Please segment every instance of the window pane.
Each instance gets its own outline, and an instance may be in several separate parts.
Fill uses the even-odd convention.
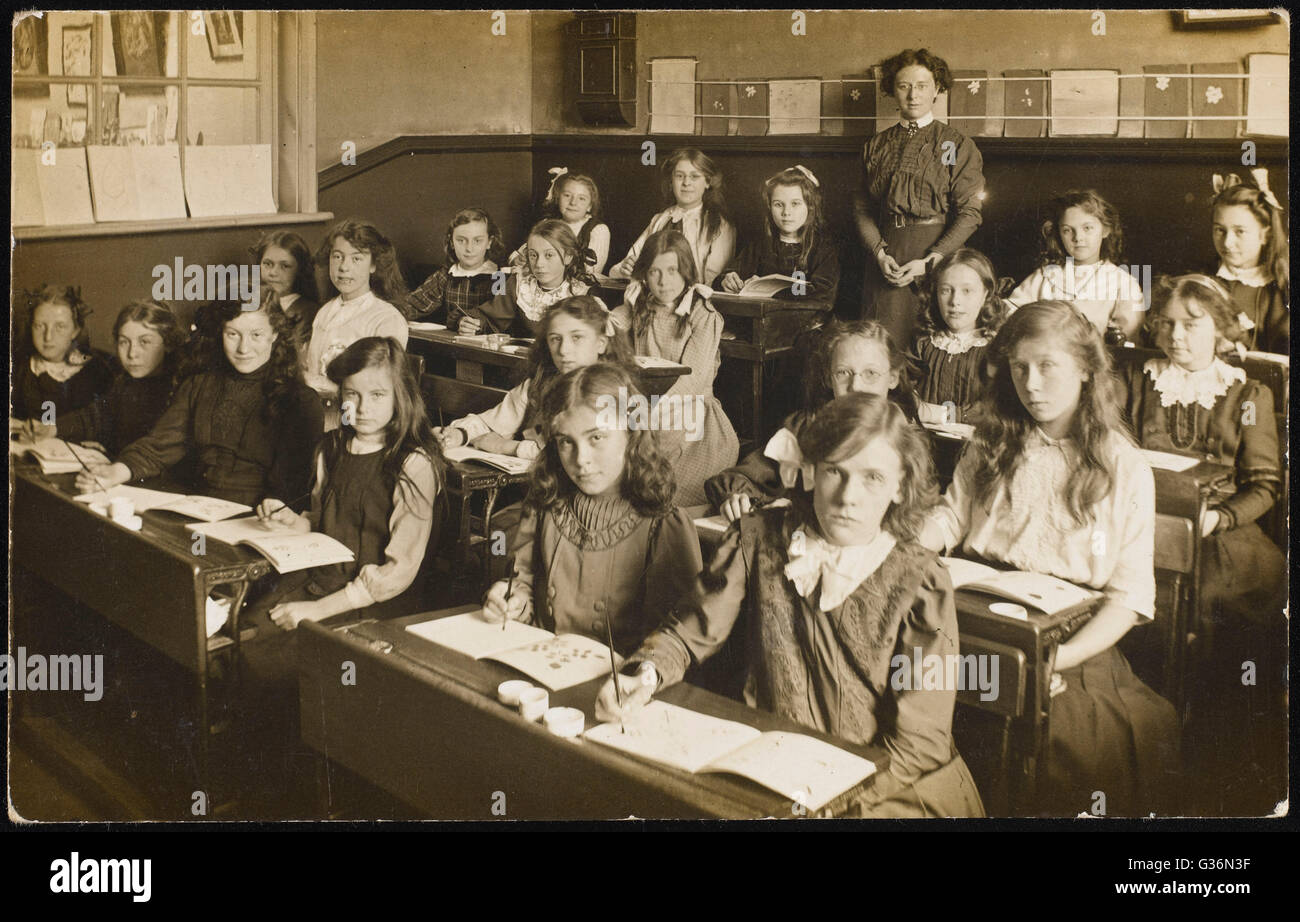
[[[174,77],[178,75],[177,13],[134,11],[124,11],[101,15],[104,25],[106,47],[103,56],[103,75],[129,77]]]
[[[259,114],[257,104],[257,90],[253,88],[190,87],[188,91],[187,144],[198,144],[200,133],[204,145],[245,145],[270,142],[258,135]]]
[[[86,144],[87,124],[87,102],[91,97],[91,87],[83,84],[67,85],[40,84],[33,86],[14,85],[12,105],[13,146],[19,148],[38,148],[46,141],[52,141],[57,147],[80,146]]]
[[[105,85],[101,100],[100,143],[120,146],[143,145],[148,146],[176,142],[179,90],[177,86],[150,87]]]
[[[227,11],[202,11],[201,20],[188,19],[186,25],[188,74],[193,78],[257,79],[258,24],[262,17],[255,12]],[[201,34],[195,34],[198,24],[202,25]]]

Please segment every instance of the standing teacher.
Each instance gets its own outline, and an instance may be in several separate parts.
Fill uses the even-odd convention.
[[[863,301],[863,316],[880,321],[889,331],[901,349],[910,349],[920,301],[909,285],[920,280],[944,256],[961,247],[980,224],[984,183],[981,155],[973,142],[959,131],[935,120],[932,110],[939,93],[949,90],[952,81],[947,62],[923,49],[902,51],[882,63],[882,91],[898,100],[900,122],[873,136],[864,147],[864,175],[861,190],[855,197],[855,217],[861,239],[871,256],[866,267]]]

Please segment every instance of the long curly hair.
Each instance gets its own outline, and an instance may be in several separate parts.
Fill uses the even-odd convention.
[[[939,492],[928,437],[917,424],[908,420],[901,409],[892,400],[872,394],[852,393],[834,399],[819,410],[799,434],[799,447],[805,461],[813,464],[841,461],[856,454],[875,437],[883,436],[898,455],[902,469],[900,488],[902,502],[890,504],[882,521],[882,527],[900,540],[915,540],[921,532],[927,510],[938,504]],[[806,518],[812,513],[811,493],[796,491]]]
[[[1066,505],[1077,525],[1087,522],[1088,510],[1111,492],[1117,479],[1111,439],[1119,437],[1133,443],[1122,420],[1121,385],[1113,372],[1111,360],[1098,331],[1076,307],[1065,301],[1039,301],[1019,308],[1004,324],[989,349],[989,361],[994,373],[974,411],[975,433],[966,450],[975,452],[974,493],[976,501],[988,506],[1000,488],[1011,481],[1023,458],[1026,440],[1037,424],[1017,393],[1010,366],[1015,348],[1025,340],[1053,338],[1086,376],[1069,432],[1078,449],[1079,461],[1070,472],[1065,487]]]
[[[24,316],[18,352],[25,358],[36,353],[32,327],[36,309],[43,304],[56,304],[68,307],[78,332],[71,348],[90,356],[91,350],[86,321],[93,311],[88,303],[82,298],[80,286],[46,283],[36,289],[23,291]]]
[[[663,176],[662,187],[665,205],[675,206],[672,177],[678,163],[685,161],[700,171],[708,180],[708,187],[703,194],[701,220],[708,239],[712,240],[720,233],[723,221],[730,218],[723,189],[724,181],[721,171],[710,157],[698,149],[687,148],[673,151],[665,161],[662,168]]]
[[[606,346],[600,360],[615,363],[635,371],[634,359],[625,339],[616,329],[613,336],[606,336],[607,326],[612,323],[608,307],[599,299],[588,294],[564,299],[551,306],[543,315],[538,335],[530,351],[525,377],[529,382],[529,396],[524,425],[525,429],[536,425],[540,414],[542,394],[549,383],[560,375],[547,341],[553,321],[561,315],[570,317],[587,325],[595,336],[606,338]]]
[[[172,310],[162,303],[149,300],[138,300],[127,303],[119,312],[112,328],[113,339],[115,344],[125,323],[135,322],[146,326],[158,333],[163,340],[164,354],[162,373],[172,378],[174,384],[178,373],[186,342],[186,338]]]
[[[1040,266],[1054,265],[1064,265],[1068,255],[1060,239],[1060,225],[1066,211],[1073,207],[1080,208],[1098,219],[1109,231],[1109,235],[1101,241],[1099,256],[1100,260],[1118,264],[1122,262],[1124,254],[1124,239],[1123,226],[1118,210],[1093,189],[1083,190],[1070,190],[1055,197],[1048,203],[1050,217],[1041,225]]]
[[[595,280],[588,270],[585,256],[579,247],[578,239],[568,225],[562,220],[548,218],[538,222],[529,230],[528,239],[538,236],[554,247],[565,261],[564,280],[578,280],[594,286]],[[531,265],[525,270],[531,273]]]
[[[895,89],[895,79],[899,71],[909,66],[920,66],[930,71],[934,78],[937,92],[942,93],[950,89],[952,84],[951,72],[945,60],[923,48],[904,50],[883,61],[881,65],[882,77],[882,90],[885,95],[893,96]]]
[[[695,257],[685,236],[679,231],[667,227],[648,238],[631,271],[631,278],[640,284],[641,290],[635,302],[631,305],[632,329],[634,341],[644,335],[651,321],[652,315],[648,278],[648,274],[656,258],[668,252],[675,256],[679,273],[684,282],[683,292],[693,287],[699,280]],[[684,333],[690,322],[690,315],[677,317],[677,333]]]
[[[1237,344],[1243,340],[1244,334],[1228,292],[1217,279],[1203,274],[1190,274],[1174,277],[1162,276],[1157,279],[1152,296],[1152,309],[1148,312],[1144,325],[1151,342],[1157,342],[1164,313],[1173,301],[1182,302],[1193,317],[1209,316],[1215,325],[1216,337],[1215,355],[1235,355]]]
[[[275,420],[292,407],[291,396],[301,385],[298,351],[293,342],[290,323],[280,307],[278,295],[268,287],[263,289],[258,311],[266,314],[276,338],[267,364],[268,372],[263,382],[266,418]],[[233,372],[224,351],[223,338],[225,325],[249,313],[241,301],[228,299],[210,302],[196,312],[194,335],[191,341],[190,360],[181,370],[182,377],[201,372]]]
[[[316,255],[316,260],[323,270],[332,297],[338,293],[328,275],[331,262],[330,255],[336,240],[342,238],[358,250],[369,253],[374,270],[370,277],[370,288],[377,297],[390,303],[405,316],[409,316],[408,289],[399,269],[395,245],[372,223],[364,220],[344,219],[334,224],[327,233]]]
[[[419,385],[405,351],[399,342],[390,337],[365,337],[354,342],[327,364],[326,376],[341,389],[347,378],[367,368],[377,367],[386,369],[392,382],[394,397],[393,415],[385,429],[385,445],[381,467],[386,482],[403,488],[424,503],[432,504],[441,492],[445,477],[445,462],[436,441]],[[413,452],[422,452],[429,458],[435,470],[436,480],[434,495],[426,498],[404,470],[405,459]],[[345,440],[354,436],[355,428],[345,420],[339,430]]]
[[[991,335],[995,333],[1007,315],[1007,305],[1000,296],[1000,283],[990,259],[981,252],[973,248],[963,247],[942,258],[930,274],[921,296],[922,307],[919,317],[921,330],[930,333],[946,330],[947,326],[943,319],[939,301],[938,290],[942,277],[947,270],[955,266],[965,266],[976,273],[984,287],[985,297],[976,321],[976,330],[985,335]]]
[[[767,216],[765,227],[768,238],[774,251],[778,249],[781,234],[771,217],[771,201],[776,186],[793,186],[799,188],[808,211],[807,220],[800,233],[801,243],[798,259],[799,266],[806,271],[809,257],[813,250],[821,241],[826,232],[826,227],[820,190],[802,170],[792,167],[783,170],[767,179],[763,187],[763,195]]]
[[[1268,269],[1279,287],[1284,303],[1289,304],[1289,253],[1285,215],[1265,198],[1262,191],[1254,185],[1239,183],[1224,189],[1214,197],[1211,213],[1216,213],[1220,208],[1236,205],[1246,206],[1262,227],[1268,229],[1268,238],[1261,249],[1260,265]]]
[[[887,353],[890,370],[899,374],[898,383],[887,395],[901,408],[908,419],[916,421],[918,413],[915,392],[915,371],[909,358],[883,325],[873,320],[862,320],[847,322],[833,319],[821,332],[804,375],[804,409],[809,412],[815,411],[835,398],[831,377],[833,356],[836,348],[847,339],[857,337],[880,344]]]
[[[559,508],[579,490],[566,472],[560,459],[552,427],[556,417],[574,407],[586,406],[599,413],[613,401],[616,406],[620,393],[626,394],[629,402],[636,396],[643,396],[629,370],[606,361],[566,373],[550,383],[542,399],[542,429],[546,443],[534,466],[526,502],[539,511]],[[672,511],[676,485],[672,467],[659,448],[654,432],[647,429],[633,429],[629,426],[621,493],[642,516],[661,517]]]

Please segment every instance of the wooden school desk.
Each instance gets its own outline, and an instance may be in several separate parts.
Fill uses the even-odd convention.
[[[512,386],[512,376],[526,368],[528,361],[528,348],[515,348],[497,351],[471,342],[457,341],[456,334],[450,331],[426,331],[411,329],[407,349],[424,357],[428,372],[441,375],[452,375],[462,381],[505,388]],[[640,366],[640,384],[650,395],[663,395],[679,377],[691,371],[688,367],[673,363],[656,364]]]
[[[725,370],[731,374],[733,369],[747,379],[741,400],[731,406],[724,406],[742,441],[761,446],[774,429],[776,421],[766,419],[766,369],[769,362],[794,350],[799,334],[818,328],[829,314],[828,304],[814,300],[759,298],[744,298],[722,292],[714,292],[710,299],[713,305],[724,318],[725,326],[724,336],[719,349]],[[598,287],[609,296],[610,303],[620,303],[628,280],[602,278]],[[804,383],[800,380],[786,384],[800,390]]]
[[[181,666],[193,677],[198,738],[195,789],[209,792],[210,803],[214,803],[209,768],[209,653],[232,645],[238,661],[238,613],[250,582],[270,572],[270,562],[253,551],[210,540],[203,556],[193,554],[193,534],[183,526],[192,520],[158,510],[142,512],[143,530],[134,532],[74,501],[76,474],[43,475],[35,463],[12,460],[12,562],[52,585]],[[217,635],[208,639],[206,627],[206,599],[218,587],[231,596],[231,622]]]
[[[597,744],[554,737],[539,723],[530,723],[495,700],[499,682],[522,676],[503,665],[471,658],[419,638],[404,629],[404,625],[476,609],[468,606],[383,622],[363,622],[335,629],[304,621],[299,628],[301,722],[303,740],[314,749],[407,804],[415,815],[444,819],[493,820],[492,806],[504,793],[506,819],[729,818],[791,817],[796,814],[793,802],[743,778],[722,774],[691,774],[647,762]],[[789,730],[818,737],[870,760],[884,772],[889,757],[883,748],[854,746],[683,683],[665,690],[660,697],[671,703],[766,730]],[[550,706],[572,706],[585,711],[589,729],[602,678],[550,695]],[[356,685],[342,685],[341,663],[354,663]]]

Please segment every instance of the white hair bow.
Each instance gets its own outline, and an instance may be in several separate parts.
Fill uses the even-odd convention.
[[[686,290],[674,311],[675,315],[680,316],[688,316],[692,308],[694,297],[697,294],[706,299],[710,299],[713,292],[711,288],[701,283],[697,283]]]
[[[811,170],[800,164],[796,164],[793,168],[805,175],[808,180],[816,187],[820,186],[819,180],[814,175]]]
[[[598,304],[605,313],[605,318],[604,335],[608,338],[614,338],[616,334],[617,326],[612,312],[605,302],[599,296],[593,296],[593,300]]]
[[[1267,168],[1261,167],[1256,167],[1250,171],[1263,198],[1274,208],[1280,211],[1281,207],[1274,194],[1269,187]]]
[[[555,193],[556,184],[562,177],[567,175],[569,171],[567,167],[553,167],[548,170],[548,173],[552,178],[546,199],[549,202],[553,202]]]
[[[813,464],[805,462],[796,437],[788,428],[781,428],[769,441],[764,450],[764,455],[777,462],[783,486],[787,489],[793,489],[802,474],[802,486],[805,491],[812,491],[814,484],[815,469]]]

